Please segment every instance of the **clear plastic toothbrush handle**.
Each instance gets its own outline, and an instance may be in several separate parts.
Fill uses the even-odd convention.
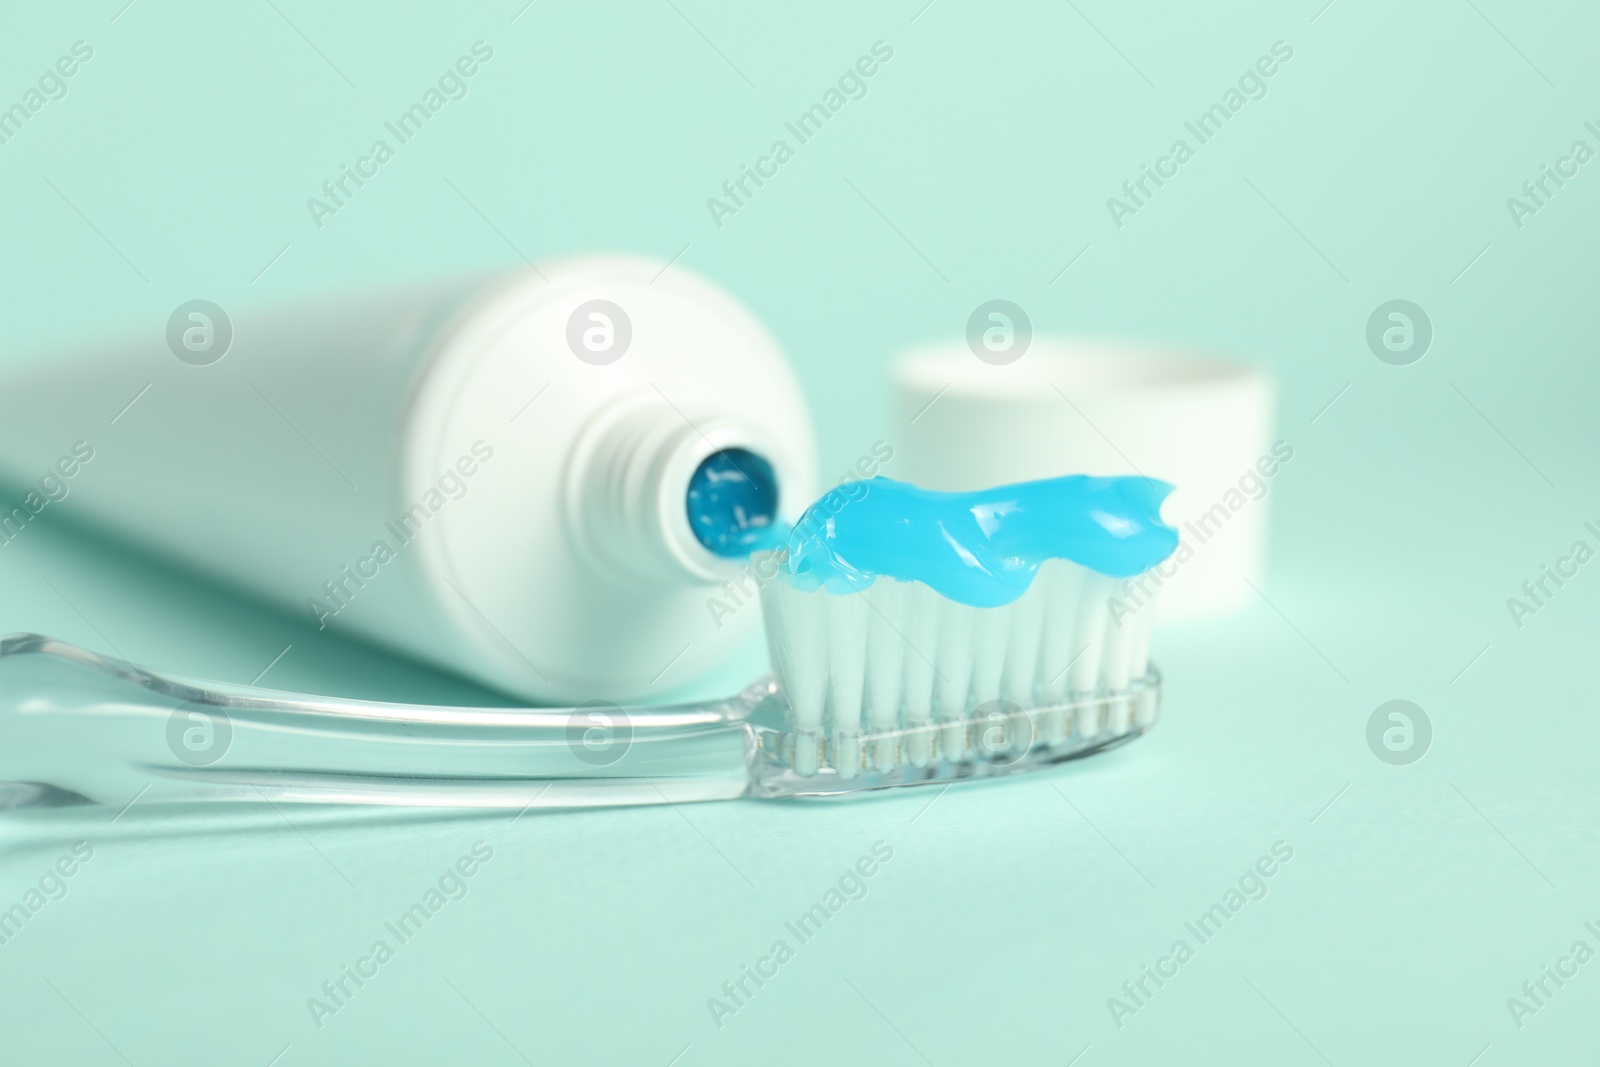
[[[756,736],[746,719],[775,690],[767,679],[730,698],[701,704],[634,709],[599,703],[562,709],[436,707],[308,696],[166,675],[35,633],[0,638],[0,808],[171,801],[266,802],[517,809],[676,803],[737,798],[748,791]]]

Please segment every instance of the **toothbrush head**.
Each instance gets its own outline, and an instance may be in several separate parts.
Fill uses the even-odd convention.
[[[754,789],[762,795],[817,795],[1014,774],[1097,752],[1137,737],[1155,724],[1161,680],[1148,661],[1149,600],[1133,608],[1119,598],[1119,583],[1068,560],[1045,562],[1026,593],[1006,606],[979,608],[947,599],[920,581],[877,580],[868,590],[845,594],[796,588],[779,578],[764,585],[762,600],[783,720],[781,728],[758,731],[762,753]]]
[[[806,795],[1016,773],[1106,748],[1144,733],[1155,721],[1161,686],[1148,658],[1150,603],[1159,575],[1129,591],[1121,580],[1148,572],[1175,551],[1178,536],[1158,515],[1170,487],[1150,479],[1072,476],[969,493],[932,493],[880,477],[828,495],[805,513],[776,557],[762,560],[757,571],[776,575],[761,590],[766,629],[783,711],[783,729],[757,733],[768,759],[758,784],[771,795]]]

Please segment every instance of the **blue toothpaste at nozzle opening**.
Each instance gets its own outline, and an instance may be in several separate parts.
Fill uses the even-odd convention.
[[[1164,560],[1178,547],[1179,533],[1160,519],[1160,505],[1174,488],[1165,482],[1140,476],[1098,477],[1076,475],[959,493],[929,491],[881,476],[858,484],[866,490],[853,498],[837,490],[811,506],[790,533],[781,578],[796,588],[844,593],[863,591],[878,577],[923,582],[948,599],[977,607],[998,607],[1013,602],[1029,588],[1040,565],[1048,559],[1067,559],[1115,579],[1138,575]]]
[[[702,462],[691,479],[686,495],[686,510],[691,529],[700,543],[715,555],[726,558],[743,558],[759,550],[781,545],[782,527],[776,521],[779,497],[777,479],[771,463],[763,457],[746,449],[734,448],[716,452]]]

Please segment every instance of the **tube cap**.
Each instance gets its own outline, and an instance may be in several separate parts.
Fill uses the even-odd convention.
[[[1239,605],[1252,595],[1246,580],[1259,583],[1265,548],[1267,506],[1277,474],[1293,449],[1270,439],[1275,387],[1266,372],[1223,356],[1177,347],[1094,339],[1038,338],[1013,362],[995,364],[960,343],[915,350],[899,358],[893,373],[902,430],[894,475],[931,489],[958,491],[1074,473],[1099,475],[1144,474],[1177,486],[1162,512],[1181,534],[1179,551],[1160,569],[1160,612],[1167,617],[1210,617]]]

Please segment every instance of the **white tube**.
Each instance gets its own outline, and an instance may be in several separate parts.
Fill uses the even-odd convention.
[[[722,449],[744,448],[767,458],[777,476],[780,514],[792,518],[810,501],[815,478],[812,431],[798,385],[771,335],[729,295],[675,266],[607,255],[539,264],[534,272],[387,292],[238,318],[222,358],[199,366],[157,331],[69,358],[38,362],[0,387],[0,477],[27,490],[80,440],[93,450],[49,508],[110,527],[156,550],[285,606],[312,623],[363,635],[523,697],[553,701],[641,698],[682,686],[715,665],[761,618],[744,561],[719,557],[699,543],[684,507],[687,483],[703,459]],[[0,549],[32,521],[32,504],[15,494],[0,515]]]

